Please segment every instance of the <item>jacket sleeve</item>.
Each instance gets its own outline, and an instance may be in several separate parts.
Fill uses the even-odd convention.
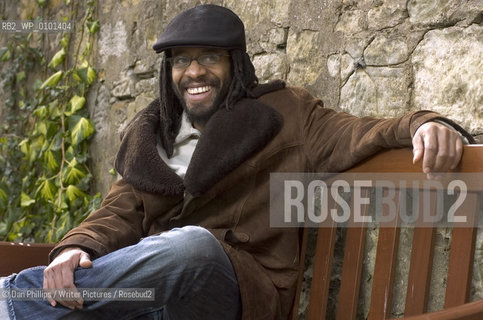
[[[55,247],[51,252],[49,256],[49,261],[52,261],[63,248],[77,246],[88,252],[93,259],[126,246],[137,243],[142,237],[146,236],[152,221],[159,217],[146,215],[144,205],[144,194],[136,190],[129,184],[122,179],[114,183],[103,202],[100,209],[92,213],[77,227],[68,232],[60,242]],[[159,210],[155,213],[161,215],[168,212],[177,205],[179,199],[172,197],[168,197],[149,195],[152,198],[156,198]],[[161,219],[167,221],[168,217]]]
[[[300,92],[304,106],[300,106],[300,112],[305,144],[305,153],[313,171],[324,172],[338,172],[346,170],[359,162],[385,148],[393,148],[408,147],[412,145],[412,138],[418,127],[429,121],[436,119],[445,120],[439,114],[429,111],[416,111],[397,118],[384,119],[369,117],[357,117],[344,112],[338,112],[328,108],[324,108],[322,102],[305,92]]]

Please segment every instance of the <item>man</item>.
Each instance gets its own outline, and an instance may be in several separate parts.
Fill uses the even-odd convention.
[[[0,301],[0,317],[8,313],[10,319],[135,319],[286,319],[292,305],[299,262],[299,231],[295,228],[269,228],[269,176],[271,172],[335,172],[344,170],[381,149],[414,145],[414,162],[422,160],[423,170],[428,174],[450,170],[458,164],[462,151],[461,135],[443,122],[456,128],[471,139],[458,125],[429,111],[418,111],[396,119],[358,118],[323,108],[322,102],[300,88],[289,88],[281,81],[259,86],[253,66],[247,54],[243,23],[232,11],[215,5],[202,5],[183,12],[173,19],[154,46],[157,53],[164,52],[160,75],[160,96],[134,118],[125,130],[115,166],[123,178],[115,183],[99,210],[93,213],[78,227],[70,231],[51,253],[49,266],[30,269],[2,280],[3,287],[14,288],[43,287],[47,289],[64,288],[155,288],[155,300],[122,302],[105,300],[93,301],[50,299],[50,304],[44,301]]]

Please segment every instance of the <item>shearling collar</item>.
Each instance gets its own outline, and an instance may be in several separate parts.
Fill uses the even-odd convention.
[[[152,102],[131,121],[121,136],[121,144],[116,161],[116,169],[123,177],[129,183],[139,190],[165,195],[178,195],[186,191],[195,196],[201,195],[251,156],[262,149],[279,131],[282,125],[282,119],[280,114],[272,108],[255,99],[243,99],[236,103],[231,110],[222,109],[215,113],[207,123],[200,138],[186,173],[184,181],[162,161],[156,149],[157,137],[160,125],[160,105],[158,99]],[[261,85],[254,91],[257,97],[269,92],[283,88],[285,83],[278,81],[265,85]]]

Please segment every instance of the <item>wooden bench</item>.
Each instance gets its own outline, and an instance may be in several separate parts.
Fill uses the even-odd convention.
[[[444,310],[424,315],[429,297],[429,283],[432,267],[434,228],[416,228],[413,241],[406,302],[405,316],[412,320],[433,319],[465,319],[469,320],[483,319],[483,300],[469,303],[469,297],[477,228],[457,228],[453,230]],[[398,243],[399,227],[380,228],[370,306],[369,319],[385,319],[389,316]],[[365,240],[365,226],[347,229],[341,282],[338,300],[337,319],[356,319]],[[336,228],[325,228],[319,228],[308,314],[308,320],[326,319],[326,314],[329,295],[329,287],[336,236]],[[8,242],[0,242],[0,275],[7,275],[28,267],[46,264],[48,252],[52,249],[53,244],[16,244]],[[349,171],[352,172],[420,172],[420,165],[412,165],[412,152],[406,148],[383,152]],[[483,172],[483,145],[465,146],[463,159],[456,172]],[[479,209],[479,196],[474,193],[472,202],[467,205],[469,210]],[[296,300],[293,310],[297,310],[303,273],[303,266],[301,267]],[[303,257],[306,248],[307,232],[304,232]],[[293,312],[293,319],[297,319],[297,312]]]
[[[54,244],[34,243],[24,243],[0,242],[0,276],[6,276],[20,271],[27,268],[40,265],[48,265],[48,255],[54,246]]]
[[[435,228],[427,227],[415,227],[413,237],[404,314],[407,319],[419,320],[426,319],[483,319],[483,300],[469,303],[477,231],[476,227],[465,227],[453,228],[452,233],[444,305],[444,310],[435,312],[427,313],[434,247]],[[341,277],[336,313],[328,315],[329,287],[334,258],[337,226],[330,227],[325,226],[318,229],[308,311],[308,320],[331,319],[356,319],[358,308],[367,228],[363,225],[347,228],[344,247]],[[396,222],[379,228],[374,271],[372,275],[372,288],[370,298],[368,319],[378,320],[390,318],[394,280],[398,250],[400,229]],[[408,149],[395,149],[383,152],[348,171],[356,173],[371,172],[421,172],[420,164],[412,165],[412,152]],[[483,145],[465,146],[462,160],[455,172],[470,173],[477,172],[483,174]],[[469,190],[462,209],[473,214],[475,218],[479,214],[481,190]],[[303,271],[301,268],[294,310],[296,310],[300,293]],[[307,232],[305,232],[303,241],[307,242]],[[298,319],[295,311],[291,319]],[[301,245],[306,249],[306,242]]]

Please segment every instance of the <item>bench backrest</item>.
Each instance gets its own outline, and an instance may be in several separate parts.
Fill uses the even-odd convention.
[[[477,302],[464,306],[469,302],[477,231],[476,224],[474,220],[468,227],[453,228],[451,240],[444,307],[447,311],[436,313],[436,319],[456,319],[458,314],[464,315],[463,319],[483,319],[483,302]],[[400,225],[396,222],[379,226],[379,230],[368,318],[378,320],[390,317],[391,308],[400,232]],[[404,313],[405,317],[423,314],[427,311],[431,276],[433,267],[434,242],[436,227],[414,227]],[[366,238],[367,227],[361,224],[347,229],[344,250],[340,286],[337,301],[336,319],[356,319]],[[334,258],[337,226],[319,228],[318,232],[309,304],[308,319],[326,319],[329,297],[329,287]],[[420,164],[412,165],[412,152],[408,149],[396,149],[383,152],[348,171],[351,172],[421,172]],[[483,173],[483,145],[464,146],[464,154],[460,164],[454,172],[469,173]],[[481,183],[477,183],[478,187],[470,186],[467,196],[460,209],[476,218],[480,212]],[[431,201],[437,201],[434,196]]]
[[[0,276],[6,276],[20,271],[27,268],[40,265],[48,265],[48,255],[54,246],[54,244],[17,243],[8,242],[0,242]]]

